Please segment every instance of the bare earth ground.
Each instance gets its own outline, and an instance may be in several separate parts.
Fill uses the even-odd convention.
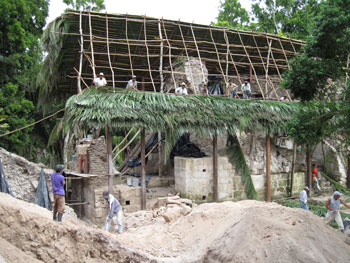
[[[51,212],[38,206],[14,199],[8,195],[0,193],[0,239],[1,248],[11,242],[11,250],[20,252],[16,253],[20,258],[30,257],[46,262],[182,262],[287,262],[347,262],[350,257],[350,238],[325,225],[320,218],[307,211],[283,207],[277,204],[252,201],[231,202],[204,204],[195,207],[189,215],[183,216],[171,223],[167,223],[161,218],[152,218],[152,212],[139,212],[128,215],[126,221],[128,228],[122,235],[105,233],[101,230],[90,226],[83,222],[76,219],[66,217],[63,224],[51,221]],[[0,255],[8,262],[22,262],[18,260],[11,261],[4,250],[0,248]]]

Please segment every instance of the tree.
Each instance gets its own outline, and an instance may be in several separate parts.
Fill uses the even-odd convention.
[[[8,116],[6,119],[6,123],[7,123],[10,130],[14,130],[17,128],[23,127],[33,122],[33,120],[28,117],[31,112],[34,108],[33,103],[25,98],[24,91],[17,86],[11,83],[9,83],[0,89],[0,114]],[[30,143],[31,142],[29,134],[30,128],[24,130],[13,133],[0,139],[0,147],[6,148],[7,150],[21,154],[22,154]]]
[[[249,25],[250,19],[248,13],[245,8],[242,7],[239,1],[240,0],[227,0],[223,2],[220,2],[219,10],[219,14],[217,18],[217,23],[214,24],[217,26],[223,26],[233,28],[243,29],[248,27]]]
[[[105,9],[104,0],[63,0],[64,3],[70,8],[76,10],[80,10],[80,8],[85,11],[100,11]]]
[[[289,34],[290,36],[295,38],[304,39],[307,37],[309,28],[310,21],[317,11],[318,4],[318,0],[255,0],[256,4],[252,4],[252,13],[256,21],[256,30],[281,35]]]

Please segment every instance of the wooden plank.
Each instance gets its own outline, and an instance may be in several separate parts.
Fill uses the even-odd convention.
[[[145,161],[146,157],[145,156],[145,130],[146,129],[142,128],[141,133],[141,210],[145,210],[146,208],[146,178]]]
[[[213,137],[213,177],[214,199],[215,202],[218,202],[218,163],[217,146],[217,135],[216,133]]]

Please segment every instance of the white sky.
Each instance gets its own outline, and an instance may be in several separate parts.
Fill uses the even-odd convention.
[[[146,15],[151,17],[168,19],[173,20],[180,20],[186,22],[193,22],[206,25],[216,21],[220,0],[105,0],[106,11],[109,13],[129,14],[138,15]],[[67,7],[62,0],[50,0],[49,15],[47,22],[50,22],[57,17],[61,15]],[[250,11],[251,0],[241,0],[241,5]]]

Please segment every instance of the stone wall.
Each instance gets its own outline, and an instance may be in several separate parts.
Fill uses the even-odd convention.
[[[3,168],[6,178],[13,193],[16,198],[29,202],[34,202],[35,197],[35,193],[37,188],[41,169],[44,169],[46,179],[49,189],[51,195],[52,192],[50,174],[54,171],[45,167],[45,165],[33,163],[20,156],[9,152],[2,148],[0,148],[0,158],[2,162]]]
[[[93,140],[95,144],[91,144],[91,145],[88,151],[89,167],[89,173],[91,174],[100,175],[104,175],[108,174],[108,173],[107,150],[104,136],[103,136]]]
[[[175,157],[175,190],[188,198],[198,201],[209,201],[213,199],[213,161],[211,157],[195,158]],[[236,170],[234,166],[229,161],[227,157],[219,156],[218,159],[218,180],[219,200],[239,200],[246,199],[246,197],[240,174]],[[281,196],[287,193],[289,182],[289,173],[277,173],[271,175],[271,188],[272,196],[275,197]],[[252,176],[253,183],[260,199],[264,200],[266,195],[265,174],[253,175]],[[304,186],[304,172],[296,173],[295,172],[293,186],[293,193],[297,195]]]

